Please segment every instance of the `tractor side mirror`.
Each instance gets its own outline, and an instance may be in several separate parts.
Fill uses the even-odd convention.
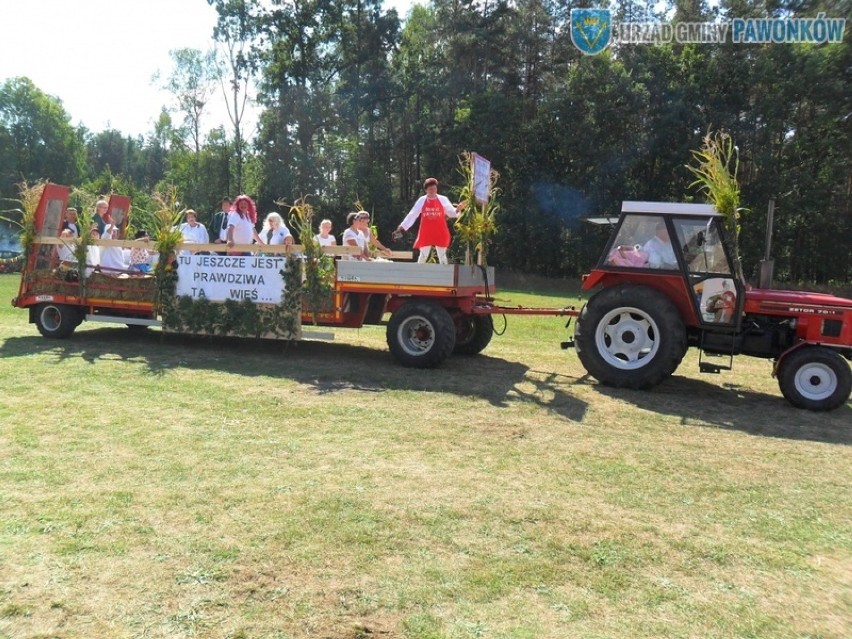
[[[705,243],[705,236],[703,231],[699,231],[696,236],[695,240],[696,246],[700,247],[704,245]]]

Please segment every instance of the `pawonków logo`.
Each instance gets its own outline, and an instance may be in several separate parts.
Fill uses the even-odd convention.
[[[582,53],[590,55],[598,54],[606,48],[610,41],[612,33],[610,11],[605,9],[571,9],[571,38],[573,43]]]

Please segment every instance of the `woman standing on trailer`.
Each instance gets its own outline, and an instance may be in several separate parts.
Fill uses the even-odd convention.
[[[446,218],[457,218],[467,205],[466,201],[460,202],[457,207],[453,206],[449,199],[442,195],[438,195],[438,180],[434,178],[429,178],[424,181],[425,195],[419,198],[397,229],[395,233],[400,234],[410,228],[419,216],[421,224],[413,247],[420,250],[418,263],[425,263],[431,252],[434,245],[440,264],[447,264],[447,250],[451,240]]]
[[[235,199],[234,204],[228,215],[227,228],[227,245],[230,250],[236,245],[249,245],[254,240],[261,244],[262,242],[255,228],[257,217],[255,203],[248,195],[240,195]],[[245,252],[228,251],[233,255],[245,255]]]

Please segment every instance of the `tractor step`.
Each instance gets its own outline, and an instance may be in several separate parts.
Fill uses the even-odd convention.
[[[571,340],[564,341],[560,343],[560,345],[563,350],[565,349],[574,348],[575,346],[575,342],[572,338]]]
[[[699,365],[699,370],[701,373],[718,374],[724,370],[730,370],[733,368],[730,366],[711,363],[705,361],[701,361]]]
[[[718,374],[722,371],[727,371],[732,370],[733,364],[733,358],[735,350],[735,336],[732,334],[716,334],[712,335],[702,332],[699,348],[699,369],[700,373]],[[707,361],[707,357],[727,359],[727,363],[719,363]]]

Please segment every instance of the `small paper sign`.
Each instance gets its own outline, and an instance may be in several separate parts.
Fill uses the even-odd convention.
[[[474,198],[477,202],[481,204],[487,203],[490,197],[491,175],[491,165],[490,161],[475,153],[472,153]]]

